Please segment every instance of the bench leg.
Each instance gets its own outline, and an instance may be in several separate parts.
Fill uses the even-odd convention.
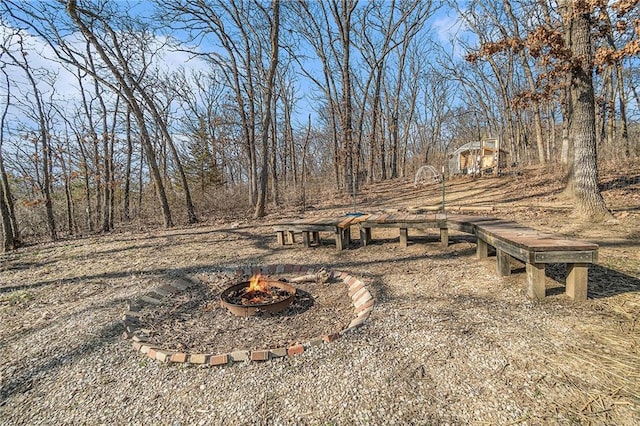
[[[288,231],[288,237],[290,244],[295,244],[295,232],[293,231]]]
[[[502,250],[496,249],[496,256],[497,260],[496,264],[497,272],[500,276],[509,276],[511,273],[511,256]]]
[[[338,251],[342,251],[343,249],[343,230],[339,228],[337,228],[335,232],[336,247]]]
[[[351,231],[349,227],[348,227],[344,229],[343,230],[343,237],[344,243],[347,247],[348,246],[351,244]]]
[[[408,229],[406,228],[400,228],[400,246],[403,247],[407,247],[408,243]]]
[[[575,301],[582,301],[587,300],[588,265],[589,264],[567,264],[566,290],[566,294]]]
[[[527,285],[527,295],[530,299],[539,300],[544,299],[546,295],[545,278],[545,264],[527,263],[526,262]]]
[[[371,228],[365,227],[360,227],[360,238],[361,246],[367,246],[371,241]]]
[[[477,238],[476,258],[480,260],[487,259],[488,257],[488,246],[487,242],[479,238]]]
[[[308,231],[304,231],[302,232],[303,240],[303,244],[306,248],[310,247],[310,232]]]
[[[446,248],[447,247],[448,247],[449,242],[448,233],[448,229],[446,228],[440,228],[440,234],[441,246]]]
[[[319,246],[320,242],[319,231],[315,231],[313,232],[312,233],[312,241],[310,241],[314,244],[318,244]]]
[[[284,246],[285,244],[285,232],[283,231],[277,231],[277,239],[278,245]]]

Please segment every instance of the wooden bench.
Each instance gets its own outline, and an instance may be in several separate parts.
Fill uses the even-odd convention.
[[[477,244],[476,257],[480,260],[488,257],[488,247],[493,246],[496,251],[496,268],[499,275],[506,276],[511,274],[511,259],[517,259],[525,264],[527,280],[527,293],[530,298],[543,299],[546,295],[545,280],[547,264],[567,264],[566,293],[570,298],[578,301],[587,299],[588,274],[588,265],[597,262],[598,244],[568,239],[539,231],[511,221],[487,217],[435,213],[425,214],[399,214],[378,214],[358,216],[343,216],[331,218],[319,218],[299,219],[274,225],[280,245],[295,242],[294,232],[302,232],[305,247],[309,247],[312,243],[320,244],[319,232],[323,231],[332,232],[335,237],[337,250],[343,250],[344,246],[350,244],[350,226],[360,224],[360,239],[363,246],[369,245],[372,240],[371,228],[399,228],[400,245],[406,248],[408,241],[408,229],[438,228],[440,232],[441,245],[447,247],[449,240],[449,229],[475,235]]]
[[[334,236],[337,250],[340,251],[350,244],[351,240],[350,235],[350,227],[362,219],[361,217],[353,216],[341,216],[337,217],[303,218],[275,224],[274,229],[277,235],[277,240],[280,245],[295,244],[295,233],[302,233],[304,246],[309,247],[313,244],[320,244],[320,232],[330,232]]]
[[[546,265],[551,263],[566,264],[567,268],[566,285],[566,294],[571,298],[578,301],[587,299],[588,269],[589,264],[597,262],[598,244],[568,239],[535,230],[512,221],[491,218],[454,215],[448,215],[447,222],[449,227],[467,232],[472,230],[477,239],[476,258],[481,259],[488,258],[488,247],[493,246],[496,251],[496,269],[499,275],[506,276],[511,275],[511,258],[515,258],[525,264],[527,278],[527,295],[533,299],[543,299],[546,295],[545,283]]]
[[[406,248],[408,240],[408,229],[439,228],[441,245],[447,248],[449,237],[449,229],[475,235],[477,243],[476,254],[477,259],[484,259],[488,257],[488,247],[493,246],[496,251],[496,268],[499,275],[506,276],[511,274],[511,258],[517,259],[525,264],[528,296],[533,299],[542,299],[546,296],[545,281],[547,263],[567,264],[566,294],[574,300],[587,300],[588,265],[597,262],[598,244],[568,239],[547,233],[543,233],[532,228],[510,221],[487,217],[435,213],[427,214],[399,214],[378,214],[370,215],[360,223],[360,239],[363,246],[368,245],[372,239],[371,229],[376,227],[387,228],[399,228],[400,245]]]
[[[372,228],[399,228],[399,238],[400,246],[407,247],[408,243],[408,229],[440,228],[441,245],[448,246],[448,228],[445,215],[433,213],[428,214],[378,214],[370,215],[360,223],[360,237],[361,245],[366,246],[372,241]]]

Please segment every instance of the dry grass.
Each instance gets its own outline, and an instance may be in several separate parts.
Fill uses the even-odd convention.
[[[562,294],[563,265],[549,267],[548,298],[537,304],[526,300],[523,273],[498,279],[492,263],[473,260],[474,244],[466,235],[452,234],[453,245],[443,250],[434,234],[410,234],[417,238],[406,249],[398,248],[393,231],[376,231],[376,243],[363,249],[356,244],[339,254],[330,243],[307,251],[299,246],[278,248],[269,224],[292,211],[270,215],[266,220],[239,219],[162,231],[130,232],[36,245],[5,255],[0,266],[0,371],[1,375],[0,416],[8,423],[23,423],[40,418],[43,424],[58,421],[87,422],[98,417],[95,410],[109,410],[134,418],[145,410],[127,414],[118,397],[129,386],[128,375],[136,376],[156,396],[176,372],[144,363],[119,337],[122,329],[118,322],[127,300],[180,276],[214,276],[217,268],[238,265],[293,263],[347,270],[363,278],[378,302],[370,321],[361,332],[321,353],[305,354],[306,365],[289,360],[287,381],[315,375],[325,366],[331,367],[325,388],[374,389],[370,401],[399,399],[408,416],[433,422],[493,424],[637,424],[640,420],[640,206],[640,179],[622,179],[606,169],[601,179],[609,183],[604,194],[618,222],[605,224],[585,224],[572,221],[570,203],[560,197],[562,185],[556,172],[541,167],[513,177],[477,179],[461,178],[447,182],[447,208],[513,219],[536,228],[601,244],[599,264],[589,269],[589,301],[575,304]],[[411,179],[365,187],[358,196],[358,211],[434,209],[443,203],[440,185],[413,186]],[[360,422],[337,414],[341,397],[314,402],[299,388],[299,396],[286,395],[302,407],[299,423]],[[245,368],[231,367],[221,373],[187,370],[179,376],[193,382],[216,374],[218,393],[231,392],[246,379]],[[91,393],[91,386],[78,388],[76,384],[88,373],[87,358],[103,359],[99,394]],[[310,215],[342,214],[354,208],[349,197],[315,203]],[[74,398],[92,399],[92,405],[71,409],[53,396],[70,388]],[[164,403],[155,396],[140,394],[141,404],[157,409]],[[287,392],[275,387],[270,402],[277,405]],[[186,392],[179,404],[191,406],[200,401]],[[168,409],[160,420],[175,419],[180,408]],[[369,421],[375,423],[386,419],[372,411]],[[640,176],[640,170],[631,170],[624,176]],[[255,365],[254,374],[270,367]],[[344,369],[349,372],[348,379],[341,379]],[[212,424],[220,421],[218,417],[208,417]],[[282,416],[290,414],[282,404]],[[76,417],[64,417],[67,409]]]

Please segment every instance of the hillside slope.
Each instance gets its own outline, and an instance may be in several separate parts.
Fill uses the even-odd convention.
[[[480,179],[460,178],[445,182],[446,209],[513,219],[538,229],[600,243],[599,263],[589,271],[589,300],[576,304],[555,290],[542,302],[528,301],[521,268],[508,277],[496,277],[494,260],[475,261],[475,243],[470,236],[452,233],[450,247],[442,248],[434,231],[416,233],[408,247],[399,248],[397,232],[380,230],[373,245],[360,247],[356,239],[348,249],[337,253],[331,239],[324,236],[321,247],[278,246],[270,224],[294,212],[283,207],[259,222],[247,218],[162,231],[127,232],[38,245],[4,255],[0,277],[0,417],[5,424],[159,423],[164,424],[517,424],[639,424],[640,418],[640,216],[638,195],[640,173],[604,174],[605,196],[617,220],[607,224],[584,224],[571,219],[571,205],[561,198],[562,185],[552,173],[533,168],[520,175]],[[128,301],[162,285],[185,279],[197,280],[202,287],[224,279],[223,268],[287,264],[344,271],[363,280],[377,303],[366,325],[330,344],[310,348],[302,354],[265,362],[238,363],[223,367],[201,368],[162,364],[133,351],[120,321]],[[177,313],[181,321],[178,328],[160,318],[148,328],[157,335],[162,330],[174,333],[170,345],[189,346],[194,333],[209,330],[214,341],[220,328],[243,330],[227,350],[262,349],[275,325],[238,318],[212,319],[200,311],[219,308],[217,300],[189,299],[190,292],[164,301],[162,312]],[[412,182],[392,181],[363,188],[354,208],[364,212],[431,210],[442,205],[442,186],[435,184],[414,187]],[[319,202],[304,215],[342,214],[354,210],[350,197]],[[333,319],[336,306],[315,294],[317,303],[305,313],[310,321]],[[562,288],[563,267],[550,266],[548,289]],[[282,318],[282,324],[290,323],[290,342],[298,341],[305,324]]]

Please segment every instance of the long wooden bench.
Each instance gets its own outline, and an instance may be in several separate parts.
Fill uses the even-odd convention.
[[[566,295],[577,301],[587,299],[588,276],[588,265],[597,262],[598,252],[598,244],[569,239],[538,231],[515,222],[496,218],[453,214],[405,214],[400,213],[364,215],[359,217],[345,216],[330,218],[300,219],[278,224],[274,228],[278,236],[278,241],[282,246],[288,242],[286,236],[292,245],[295,241],[294,232],[302,232],[305,247],[320,242],[319,231],[332,232],[335,237],[337,250],[341,250],[350,243],[350,227],[356,224],[360,224],[360,240],[364,247],[372,242],[372,228],[399,228],[400,245],[406,247],[408,242],[408,229],[438,228],[440,232],[441,245],[448,246],[450,229],[474,235],[477,241],[476,256],[479,260],[487,258],[489,253],[489,246],[494,247],[496,252],[496,270],[499,275],[506,276],[511,274],[511,259],[517,259],[525,264],[527,280],[527,295],[533,299],[543,299],[546,295],[545,281],[547,264],[567,264]]]
[[[436,228],[440,228],[440,239],[443,246],[448,246],[448,227],[445,215],[433,213],[428,214],[376,214],[370,215],[360,223],[360,237],[361,245],[366,246],[372,241],[372,228],[399,228],[399,242],[402,247],[407,247],[408,243],[408,230],[413,229]]]
[[[320,232],[330,232],[335,239],[336,247],[339,252],[351,243],[350,233],[350,227],[362,218],[355,216],[340,216],[338,217],[305,218],[282,222],[275,224],[273,228],[277,235],[277,240],[280,245],[295,244],[295,233],[302,233],[304,246],[309,247],[313,244],[320,244]]]
[[[440,234],[441,246],[448,247],[449,229],[475,235],[477,243],[476,256],[480,260],[488,257],[488,247],[493,246],[496,251],[496,268],[499,275],[506,276],[511,274],[511,257],[525,263],[527,278],[527,293],[530,298],[541,299],[546,296],[545,282],[546,264],[567,264],[566,294],[574,300],[587,300],[588,265],[597,262],[598,244],[568,239],[547,233],[543,233],[532,228],[510,221],[487,217],[430,213],[432,214],[380,214],[370,215],[360,223],[360,236],[362,245],[366,247],[372,240],[371,228],[399,228],[400,245],[406,248],[408,240],[408,229],[439,228]]]
[[[587,299],[588,275],[588,265],[597,262],[598,244],[568,239],[539,231],[512,221],[492,218],[450,215],[447,219],[448,226],[467,231],[472,228],[477,239],[476,258],[481,259],[488,258],[488,247],[493,246],[496,251],[496,268],[498,275],[507,276],[511,274],[511,259],[515,258],[525,264],[527,280],[527,295],[533,299],[543,299],[546,295],[545,280],[547,264],[566,264],[567,268],[565,293],[571,298],[578,301]]]

